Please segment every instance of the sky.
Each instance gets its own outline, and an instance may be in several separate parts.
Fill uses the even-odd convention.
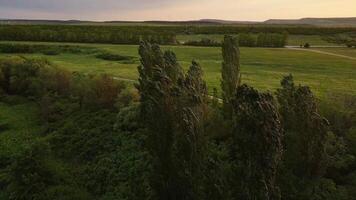
[[[118,20],[143,21],[146,20],[168,20],[172,21],[177,20],[216,19],[247,21],[261,21],[269,19],[296,19],[306,17],[356,17],[356,0],[0,0],[0,18],[5,19],[48,19],[69,20],[73,19],[82,20],[105,21]]]

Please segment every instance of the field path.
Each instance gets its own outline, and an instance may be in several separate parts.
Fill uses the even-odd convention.
[[[302,48],[291,47],[287,47],[287,49],[296,50],[305,51],[317,53],[321,54],[334,56],[348,59],[355,60],[356,60],[356,57],[354,57],[338,54],[324,51],[312,49]]]
[[[131,79],[119,77],[113,77],[113,79],[121,81],[129,82],[133,82],[134,83],[139,81],[137,80]]]

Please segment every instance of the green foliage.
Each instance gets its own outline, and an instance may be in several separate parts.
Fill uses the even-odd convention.
[[[242,47],[255,47],[257,45],[256,41],[257,43],[257,38],[255,36],[251,34],[242,33],[238,35],[239,41],[239,45]]]
[[[143,122],[147,128],[147,132],[148,136],[147,141],[148,149],[153,160],[154,177],[152,177],[151,185],[158,199],[197,199],[199,195],[199,173],[202,166],[204,142],[204,137],[202,133],[202,122],[204,114],[204,104],[207,92],[205,84],[202,78],[202,71],[199,65],[194,62],[185,76],[183,71],[176,61],[175,55],[169,52],[163,54],[158,46],[146,43],[142,43],[139,50],[141,57],[141,65],[139,69],[140,76],[138,88],[141,96],[141,115]]]
[[[12,26],[0,25],[0,40],[15,41],[35,41],[58,42],[69,42],[92,43],[128,44],[139,44],[140,40],[145,40],[153,43],[166,44],[176,44],[175,34],[171,31],[162,29],[157,30],[153,27],[140,27],[130,26],[126,27],[110,26],[105,26],[101,27],[97,26],[64,26],[58,25],[54,26],[40,25],[30,26],[16,25]]]
[[[119,54],[114,54],[106,52],[107,53],[103,53],[96,55],[97,58],[110,61],[125,61],[133,59],[131,58],[133,57],[118,55]]]
[[[148,154],[144,149],[144,139],[143,134],[139,132],[135,133],[131,132],[117,132],[118,135],[115,137],[117,141],[115,150],[110,154],[87,166],[85,170],[85,184],[89,191],[102,199],[150,199],[152,192],[149,183],[149,178],[151,174],[151,161]]]
[[[1,43],[0,46],[0,51],[1,53],[14,54],[26,54],[41,53],[45,55],[58,55],[61,53],[84,54],[85,52],[86,54],[95,53],[97,50],[94,48],[80,46],[66,45],[56,45],[34,44],[30,44],[8,43]]]
[[[46,190],[50,187],[59,183],[61,178],[57,176],[55,168],[49,164],[50,154],[50,148],[48,144],[38,141],[33,144],[25,149],[19,156],[15,158],[11,165],[7,168],[6,181],[8,184],[6,190],[9,195],[9,199],[45,199],[43,193]]]
[[[287,43],[287,35],[283,34],[278,34],[274,33],[272,34],[264,33],[260,33],[257,38],[256,45],[259,47],[284,47]]]
[[[60,186],[55,186],[50,188],[46,191],[43,192],[44,199],[59,200],[89,200],[93,199],[91,195],[86,191],[85,190],[80,188],[81,187],[75,187],[68,185],[58,185]]]
[[[334,172],[328,175],[340,178],[340,174],[336,175],[338,169],[344,169],[352,159],[345,151],[346,147],[342,139],[335,136],[330,130],[329,122],[325,118],[320,115],[316,100],[309,88],[304,86],[294,86],[293,76],[289,75],[281,81],[282,89],[278,89],[277,94],[284,126],[286,131],[286,135],[285,139],[286,149],[284,161],[280,176],[281,182],[282,196],[291,199],[330,199],[335,198],[338,190],[334,180],[327,180],[323,178],[328,169]]]
[[[193,46],[204,46],[217,47],[221,46],[221,43],[218,42],[207,38],[204,38],[199,41],[188,41],[184,43],[184,45]]]
[[[113,128],[115,120],[115,115],[109,111],[101,110],[103,111],[91,112],[88,113],[84,112],[73,113],[70,118],[68,115],[65,119],[58,122],[58,127],[53,134],[50,141],[57,154],[62,157],[70,159],[85,161],[91,161],[105,152],[109,152],[113,151],[115,143],[112,140],[114,132]]]

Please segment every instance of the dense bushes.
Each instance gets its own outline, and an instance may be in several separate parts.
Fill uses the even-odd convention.
[[[356,38],[355,33],[345,33],[343,34],[338,34],[326,36],[323,37],[324,40],[333,43],[345,45],[350,48],[356,47]]]
[[[1,43],[0,46],[0,53],[16,54],[17,53],[23,54],[40,53],[47,55],[57,55],[61,53],[71,53],[75,54],[86,53],[95,53],[97,50],[94,48],[88,47],[84,47],[69,45],[43,45],[30,44],[8,43]]]
[[[207,38],[204,38],[199,41],[188,41],[184,43],[184,45],[193,46],[210,46],[215,47],[220,46],[222,45],[218,42]]]
[[[96,57],[104,60],[113,61],[128,61],[132,59],[132,57],[119,55],[120,54],[116,54],[105,52],[106,53],[101,53],[97,55],[96,56]]]

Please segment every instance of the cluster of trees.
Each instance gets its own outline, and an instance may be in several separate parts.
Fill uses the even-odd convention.
[[[319,27],[307,25],[223,25],[225,26],[217,25],[213,25],[197,26],[191,25],[193,26],[184,26],[170,27],[170,30],[174,30],[174,32],[182,34],[182,33],[189,34],[230,34],[249,33],[253,33],[257,34],[261,32],[266,33],[281,33],[286,32],[290,34],[303,35],[327,35],[345,33],[351,32],[355,32],[356,29],[352,27]]]
[[[330,41],[328,42],[335,43],[345,45],[350,48],[356,47],[356,37],[354,33],[346,33],[342,34],[337,34],[333,35],[325,36],[322,38],[326,41]]]
[[[138,67],[139,79],[135,90],[131,90],[108,75],[93,76],[70,72],[53,67],[46,61],[23,59],[0,61],[0,101],[6,100],[6,96],[22,96],[38,103],[44,128],[43,132],[38,134],[39,140],[28,145],[21,153],[0,158],[0,197],[7,199],[160,199],[206,199],[227,200],[240,199],[267,200],[286,199],[290,200],[319,199],[346,200],[355,199],[356,129],[356,114],[355,101],[349,99],[345,113],[341,109],[325,104],[323,112],[327,118],[323,117],[317,101],[309,87],[294,84],[292,75],[284,77],[278,90],[274,93],[258,91],[250,86],[243,84],[240,66],[240,52],[237,38],[226,36],[222,44],[223,61],[221,71],[222,75],[221,82],[222,99],[218,98],[217,89],[210,97],[204,80],[202,67],[194,61],[185,73],[172,51],[163,52],[158,45],[142,42],[139,48],[142,64]]]
[[[176,39],[175,34],[169,31],[161,29],[156,31],[155,28],[145,27],[124,27],[102,26],[72,26],[62,25],[58,26],[48,25],[0,25],[0,40],[21,41],[35,41],[58,42],[70,42],[93,43],[129,44],[139,44],[141,40],[149,41],[153,43],[164,44],[176,44]]]
[[[287,43],[288,38],[288,34],[289,33],[285,32],[283,34],[275,33],[260,33],[258,34],[242,33],[238,35],[239,41],[238,40],[239,46],[246,47],[284,47]],[[184,43],[184,45],[197,46],[211,46],[215,47],[223,45],[221,43],[210,39],[204,38],[199,41],[189,41]]]

